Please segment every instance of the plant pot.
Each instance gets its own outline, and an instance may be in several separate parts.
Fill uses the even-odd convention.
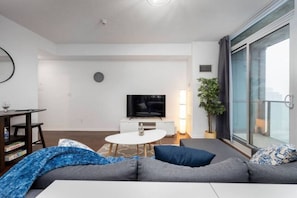
[[[204,134],[204,137],[208,139],[216,139],[216,133],[217,132],[213,131],[210,133],[207,129]]]

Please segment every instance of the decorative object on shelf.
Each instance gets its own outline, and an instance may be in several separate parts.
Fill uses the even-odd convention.
[[[4,148],[4,152],[8,152],[19,148],[25,146],[25,142],[23,141],[16,141],[18,142],[14,142],[10,144],[5,146]]]
[[[187,95],[186,90],[180,90],[179,101],[180,101],[179,106],[179,116],[180,122],[179,131],[181,134],[185,134],[186,132],[186,102],[187,98],[186,93]]]
[[[9,141],[10,134],[7,128],[5,126],[4,129],[4,138],[5,142]]]
[[[6,102],[5,101],[2,105],[2,107],[4,110],[4,112],[8,112],[8,110],[10,106],[10,104]]]
[[[139,136],[143,136],[144,134],[144,129],[142,121],[139,126],[139,131],[138,129],[139,135]]]
[[[22,150],[18,150],[9,154],[5,155],[5,161],[8,162],[9,162],[20,157],[25,155],[26,153],[27,155],[27,150],[20,149]]]
[[[100,83],[101,82],[104,80],[104,76],[103,73],[99,72],[96,72],[93,77],[95,81],[96,82]]]
[[[15,66],[14,62],[12,58],[7,51],[0,47],[0,79],[0,83],[2,83],[8,81],[13,75],[15,70]]]
[[[225,109],[224,105],[221,102],[219,98],[219,86],[217,78],[209,78],[211,79],[203,78],[199,78],[198,80],[201,84],[199,88],[198,89],[198,96],[200,99],[199,107],[202,107],[207,112],[208,124],[208,129],[205,133],[205,137],[208,138],[216,138],[216,132],[212,130],[213,119],[215,116],[220,115],[224,113]]]

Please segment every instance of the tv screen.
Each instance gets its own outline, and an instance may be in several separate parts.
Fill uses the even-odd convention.
[[[165,111],[166,101],[166,96],[164,95],[127,95],[127,117],[165,117],[166,115]]]

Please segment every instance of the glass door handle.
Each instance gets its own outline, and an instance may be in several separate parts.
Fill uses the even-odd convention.
[[[285,96],[284,100],[285,104],[289,109],[293,109],[294,107],[294,95],[290,94],[289,94]]]

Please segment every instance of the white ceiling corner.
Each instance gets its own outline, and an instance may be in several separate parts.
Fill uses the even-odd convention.
[[[0,0],[0,14],[9,19],[25,27],[51,41],[58,44],[93,44],[152,43],[187,43],[195,41],[215,41],[224,36],[232,33],[245,23],[273,0],[217,0],[213,1],[205,0],[172,0],[167,6],[157,7],[150,6],[146,0],[25,0]]]

